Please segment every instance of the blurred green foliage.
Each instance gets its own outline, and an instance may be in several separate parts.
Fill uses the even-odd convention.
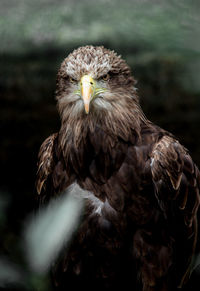
[[[195,52],[199,54],[200,44],[200,40],[194,36],[199,34],[199,1],[195,0],[188,1],[184,0],[177,1],[173,0],[164,1],[154,0],[149,1],[141,0],[124,0],[123,2],[119,0],[101,0],[94,2],[90,0],[70,0],[66,1],[62,0],[58,1],[52,0],[37,0],[33,1],[27,0],[9,0],[11,1],[1,0],[1,19],[1,37],[4,41],[1,46],[1,51],[23,53],[33,47],[36,49],[42,45],[61,46],[74,46],[81,43],[99,42],[98,43],[109,41],[116,47],[123,47],[135,43],[136,46],[146,46],[146,50],[159,51],[179,51]]]
[[[49,134],[59,129],[59,117],[57,113],[54,97],[56,74],[60,64],[70,51],[79,46],[88,44],[103,45],[114,50],[123,56],[132,68],[134,76],[138,81],[137,85],[143,109],[149,119],[175,134],[190,151],[195,161],[200,165],[200,137],[199,133],[200,123],[200,20],[199,16],[200,6],[200,0],[122,0],[75,0],[33,0],[1,0],[0,7],[0,37],[1,41],[0,50],[0,124],[1,140],[0,159],[1,163],[0,174],[1,178],[0,193],[0,234],[3,238],[0,242],[0,265],[4,264],[4,276],[10,273],[17,286],[12,289],[21,290],[25,288],[32,291],[39,290],[43,291],[50,290],[48,278],[30,272],[24,260],[21,242],[22,229],[29,213],[33,211],[35,203],[34,183],[35,179],[37,155],[40,144]],[[19,281],[26,280],[25,285],[18,286]],[[0,270],[0,282],[2,274]]]

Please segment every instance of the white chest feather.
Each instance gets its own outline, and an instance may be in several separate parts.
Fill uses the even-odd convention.
[[[69,190],[74,197],[82,199],[87,199],[91,203],[94,208],[93,213],[95,213],[101,215],[102,207],[104,206],[104,202],[97,198],[92,192],[85,190],[84,190],[76,183],[75,183],[71,185]]]

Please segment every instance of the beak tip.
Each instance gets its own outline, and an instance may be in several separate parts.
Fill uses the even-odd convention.
[[[84,108],[85,106],[85,113],[88,114],[89,114],[89,104],[85,104]]]

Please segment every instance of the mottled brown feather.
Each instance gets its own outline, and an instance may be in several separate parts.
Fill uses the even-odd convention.
[[[36,189],[39,196],[43,188],[44,191],[45,189],[45,183],[48,177],[52,172],[52,171],[54,163],[53,157],[54,159],[54,142],[58,135],[57,133],[54,133],[45,140],[42,144],[39,151],[38,158],[38,168],[37,172]]]

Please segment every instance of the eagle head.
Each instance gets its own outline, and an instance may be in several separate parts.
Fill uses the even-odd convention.
[[[136,92],[134,88],[135,81],[131,74],[130,68],[122,58],[114,52],[101,46],[85,46],[74,50],[62,63],[57,76],[57,85],[56,96],[58,103],[58,107],[62,118],[75,117],[80,117],[87,118],[87,116],[92,114],[113,112],[114,113],[124,111],[124,108],[130,107],[130,102],[138,102]]]

